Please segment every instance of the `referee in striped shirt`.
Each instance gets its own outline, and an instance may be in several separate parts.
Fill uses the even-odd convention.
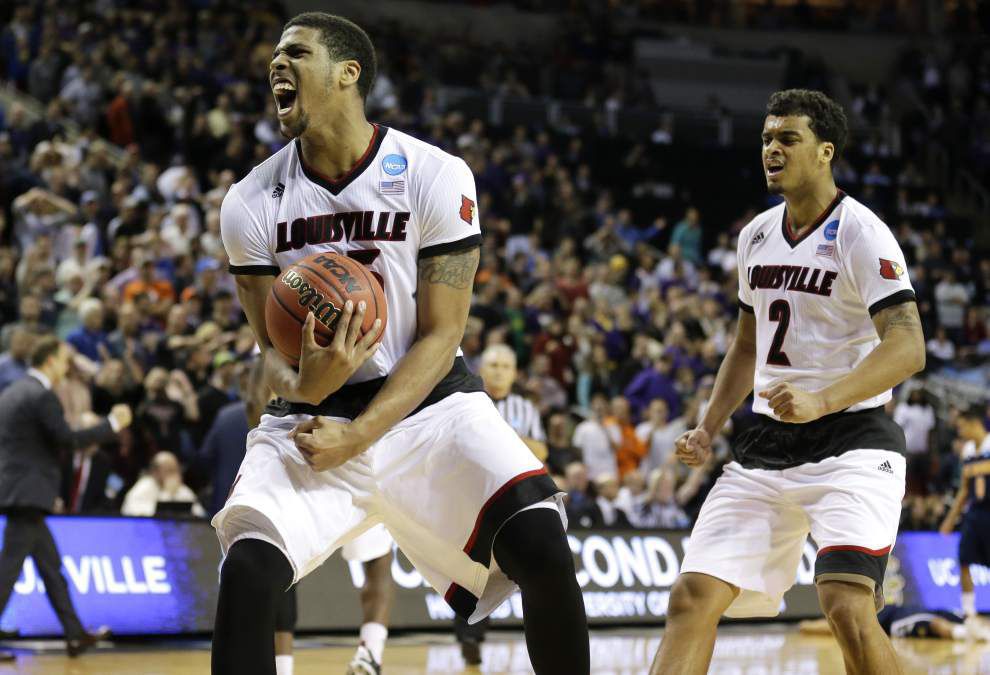
[[[546,461],[548,454],[546,439],[539,413],[535,405],[524,397],[511,392],[517,373],[516,356],[513,350],[504,344],[496,344],[487,348],[481,355],[479,375],[483,378],[485,390],[493,400],[500,415],[516,432],[533,453],[541,462]]]
[[[545,462],[548,455],[548,447],[539,413],[534,404],[522,396],[511,392],[517,373],[516,354],[505,344],[496,344],[487,348],[481,355],[479,373],[484,383],[485,390],[492,399],[500,415],[511,426],[539,460]],[[455,616],[454,629],[464,659],[469,666],[481,664],[480,644],[484,639],[488,622],[488,618],[471,626],[462,618]]]

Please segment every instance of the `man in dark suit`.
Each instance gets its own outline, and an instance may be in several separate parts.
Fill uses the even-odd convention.
[[[26,557],[31,555],[44,582],[47,595],[64,629],[69,656],[76,656],[93,646],[105,633],[89,633],[85,631],[72,604],[67,583],[61,572],[61,558],[44,518],[55,510],[60,487],[62,455],[80,447],[112,440],[115,432],[131,424],[131,410],[125,405],[114,406],[107,419],[92,427],[73,431],[65,420],[63,408],[52,388],[66,376],[71,356],[70,347],[48,335],[38,340],[31,354],[27,376],[11,385],[0,394],[0,509],[6,513],[7,520],[0,560],[0,615],[5,609]]]

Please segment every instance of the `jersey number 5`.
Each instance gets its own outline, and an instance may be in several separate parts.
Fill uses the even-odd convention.
[[[778,323],[767,357],[767,364],[790,367],[791,363],[787,355],[782,349],[783,344],[789,325],[791,314],[791,308],[786,300],[779,299],[772,302],[769,308],[769,320]]]
[[[370,269],[371,265],[381,254],[381,250],[376,248],[353,250],[347,252],[347,256],[369,268],[369,272],[376,278],[381,285],[383,290],[385,285],[383,277],[378,273]]]

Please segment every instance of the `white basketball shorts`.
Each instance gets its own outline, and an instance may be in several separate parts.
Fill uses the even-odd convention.
[[[731,617],[768,617],[777,615],[784,593],[794,584],[804,545],[809,533],[818,547],[815,571],[816,583],[833,580],[861,583],[873,589],[881,587],[887,559],[896,537],[905,485],[905,459],[894,451],[863,449],[782,470],[746,469],[736,462],[729,463],[707,497],[686,546],[681,572],[696,572],[719,578],[741,590],[725,614]]]
[[[482,619],[516,590],[516,586],[499,570],[492,555],[493,540],[501,526],[518,511],[535,506],[557,509],[566,528],[562,496],[539,462],[499,414],[485,392],[455,393],[400,422],[364,453],[333,470],[317,472],[309,466],[287,434],[307,415],[262,416],[259,426],[248,435],[246,455],[226,504],[213,520],[224,555],[237,540],[250,538],[266,541],[282,550],[294,569],[294,583],[312,571],[340,547],[348,544],[376,525],[383,524],[410,561],[457,613],[473,622]]]
[[[351,562],[369,562],[392,553],[394,541],[383,524],[378,524],[369,529],[353,540],[341,547],[341,554],[344,559]]]

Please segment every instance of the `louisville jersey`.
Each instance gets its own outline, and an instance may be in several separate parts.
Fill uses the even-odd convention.
[[[387,303],[388,318],[382,342],[375,354],[354,374],[347,384],[382,382],[412,345],[417,333],[416,300],[419,259],[467,250],[479,246],[482,239],[473,174],[463,160],[403,133],[382,125],[374,125],[373,137],[363,156],[345,176],[332,181],[304,163],[298,139],[281,149],[229,189],[221,207],[221,232],[231,274],[276,275],[299,259],[324,251],[346,255],[366,265],[381,280]]]
[[[806,233],[796,238],[789,227],[785,203],[759,214],[741,232],[738,245],[739,299],[742,309],[755,314],[757,352],[753,390],[758,393],[785,381],[811,393],[825,388],[851,372],[880,342],[871,317],[885,308],[915,299],[900,247],[887,226],[865,206],[841,192]],[[846,413],[881,406],[892,398],[889,390],[847,408]],[[767,398],[754,397],[754,412],[774,417]]]
[[[976,508],[984,510],[990,510],[990,494],[988,494],[988,481],[990,481],[990,433],[983,440],[979,447],[972,441],[967,442],[963,447],[962,456],[964,470],[970,474],[968,478],[968,494],[969,498],[968,505],[970,509]]]

